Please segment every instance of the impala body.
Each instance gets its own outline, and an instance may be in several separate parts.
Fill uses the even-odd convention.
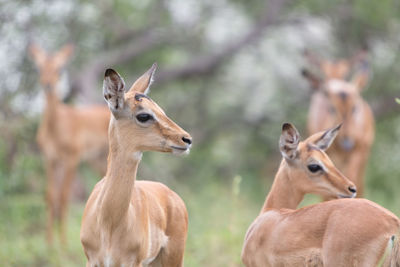
[[[156,66],[154,66],[138,79],[125,94],[125,84],[120,75],[113,70],[108,69],[105,74],[103,92],[112,114],[109,126],[109,153],[106,176],[96,185],[87,202],[82,220],[81,235],[81,241],[88,260],[87,266],[182,266],[188,223],[188,216],[184,203],[178,195],[161,183],[144,181],[136,181],[137,168],[142,156],[142,151],[154,151],[174,153],[188,153],[191,145],[191,139],[190,135],[169,119],[161,108],[146,95],[151,83]]]
[[[83,160],[90,160],[101,174],[105,174],[105,157],[108,147],[107,133],[110,113],[106,106],[91,106],[79,108],[64,104],[59,98],[56,91],[60,78],[60,71],[66,63],[72,52],[72,46],[68,45],[53,55],[48,54],[38,46],[32,44],[30,51],[40,72],[40,82],[45,91],[46,103],[37,134],[37,140],[44,159],[47,180],[46,189],[47,221],[47,241],[52,244],[53,238],[53,225],[55,220],[60,223],[61,242],[66,243],[66,232],[68,204],[73,183],[79,163]],[[102,157],[104,162],[99,164]]]
[[[386,250],[390,253],[385,263],[388,267],[390,261],[400,263],[398,256],[398,239],[397,235],[400,228],[400,221],[394,214],[375,203],[364,199],[348,199],[355,196],[356,190],[353,183],[340,173],[333,164],[325,152],[333,141],[336,136],[339,127],[313,135],[301,143],[297,131],[291,124],[284,124],[282,135],[280,141],[280,146],[283,159],[272,186],[260,214],[251,225],[247,231],[242,252],[243,263],[248,267],[263,266],[360,266],[365,267],[378,265]],[[313,205],[296,210],[298,205],[306,193],[312,193],[331,198],[342,198]]]
[[[375,125],[372,110],[366,101],[362,98],[361,93],[367,82],[369,69],[366,60],[366,52],[364,51],[352,59],[348,60],[339,60],[335,62],[324,61],[308,56],[309,60],[322,71],[322,78],[315,75],[307,71],[303,71],[303,75],[309,80],[314,90],[311,100],[307,124],[309,133],[312,134],[328,128],[342,122],[342,129],[328,153],[339,169],[351,180],[356,184],[358,191],[357,197],[362,197],[364,192],[364,174],[371,147],[374,141]],[[357,69],[350,80],[350,82],[347,77],[353,68]],[[352,66],[357,65],[359,66],[356,68]]]

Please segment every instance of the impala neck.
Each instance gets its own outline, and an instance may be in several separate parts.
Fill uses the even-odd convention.
[[[276,175],[273,183],[269,193],[266,199],[263,207],[261,213],[265,212],[272,209],[279,209],[283,208],[290,209],[296,209],[298,205],[302,200],[305,194],[298,190],[293,187],[292,182],[296,177],[291,177],[290,167],[284,158],[281,163],[280,167]]]
[[[127,214],[134,190],[134,185],[136,178],[138,166],[141,160],[142,152],[138,151],[134,152],[130,151],[130,153],[125,152],[126,148],[117,142],[119,140],[112,139],[111,136],[115,137],[115,130],[110,124],[109,137],[109,151],[107,171],[105,178],[105,182],[102,193],[101,200],[101,219],[114,225],[124,219]]]
[[[47,125],[47,131],[53,132],[56,127],[57,123],[57,107],[59,106],[60,102],[56,93],[56,91],[54,87],[50,87],[50,88],[45,86],[45,92],[46,102],[45,107],[43,112],[42,123],[46,125]]]
[[[57,95],[55,86],[52,88],[45,88],[46,104],[46,111],[50,113],[51,114],[56,110],[57,106],[60,102],[60,101]]]

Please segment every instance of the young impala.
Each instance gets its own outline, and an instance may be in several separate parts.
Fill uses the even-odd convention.
[[[295,127],[286,123],[283,127],[280,139],[280,148],[283,158],[271,189],[260,214],[251,225],[247,231],[242,252],[242,260],[246,266],[323,266],[327,267],[350,266],[371,267],[376,266],[383,256],[386,249],[392,248],[386,261],[386,266],[400,266],[388,264],[400,263],[399,258],[397,234],[400,228],[400,221],[394,214],[373,202],[363,199],[347,199],[356,196],[356,189],[353,183],[339,172],[324,151],[330,146],[337,134],[339,127],[315,134],[302,142]],[[313,193],[332,198],[343,198],[324,202],[295,210],[306,193]]]
[[[124,81],[118,73],[111,69],[106,70],[103,88],[104,97],[108,104],[112,114],[109,126],[109,155],[106,175],[95,187],[86,205],[82,221],[81,234],[81,241],[88,260],[87,266],[182,266],[188,223],[188,215],[184,204],[179,196],[161,183],[145,181],[136,181],[137,170],[143,151],[157,151],[181,154],[188,153],[192,142],[191,136],[167,117],[163,110],[146,95],[148,91],[156,68],[156,64],[138,79],[126,93]]]
[[[374,119],[370,106],[362,99],[361,92],[366,85],[368,78],[368,65],[366,59],[366,51],[363,51],[350,60],[340,60],[333,62],[320,60],[308,53],[306,55],[310,62],[322,71],[322,78],[319,77],[304,69],[303,74],[310,82],[315,91],[311,99],[308,120],[308,128],[310,135],[339,123],[343,123],[341,132],[329,151],[328,152],[333,161],[344,174],[357,185],[358,193],[358,197],[362,197],[364,190],[364,173],[369,154],[374,138]],[[358,69],[350,81],[345,80],[353,68]]]
[[[30,51],[40,73],[40,80],[45,92],[46,104],[39,127],[37,135],[37,141],[43,154],[47,178],[46,193],[47,215],[47,241],[52,244],[53,236],[53,223],[55,219],[60,223],[61,242],[66,243],[66,225],[69,197],[79,162],[84,159],[98,159],[100,154],[105,155],[108,148],[107,132],[110,113],[106,106],[95,106],[79,108],[64,104],[59,98],[56,91],[60,78],[60,71],[66,63],[72,52],[72,45],[67,45],[58,52],[51,55],[36,45],[30,45]],[[103,167],[99,172],[105,172]]]

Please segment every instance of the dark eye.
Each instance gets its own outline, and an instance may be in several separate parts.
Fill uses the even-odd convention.
[[[358,109],[354,106],[352,109],[352,113],[355,113],[357,110]]]
[[[321,166],[317,164],[311,164],[307,166],[310,172],[315,173],[321,170],[322,170]]]
[[[140,114],[136,115],[136,118],[139,122],[144,123],[148,121],[153,119],[153,116],[149,114],[145,113]]]

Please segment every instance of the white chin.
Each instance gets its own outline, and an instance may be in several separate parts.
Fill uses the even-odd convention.
[[[190,153],[190,149],[183,150],[177,149],[172,149],[172,153],[175,155],[188,155]]]
[[[355,198],[356,197],[356,193],[351,194],[353,195],[348,195],[338,194],[337,197],[340,198]]]

